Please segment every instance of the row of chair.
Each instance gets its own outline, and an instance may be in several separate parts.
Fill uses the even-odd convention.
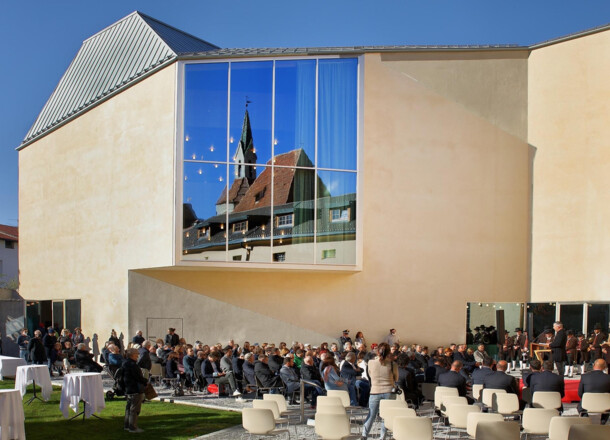
[[[535,408],[526,408],[523,412],[519,411],[519,403],[516,395],[507,393],[503,390],[484,389],[481,398],[483,405],[491,408],[496,412],[482,413],[479,405],[468,405],[467,398],[458,396],[457,389],[444,387],[436,387],[435,391],[434,402],[435,407],[449,423],[449,430],[445,433],[447,437],[454,431],[465,431],[469,435],[479,439],[478,424],[483,421],[488,422],[503,422],[505,417],[517,414],[522,414],[522,433],[526,438],[530,435],[542,435],[549,436],[551,440],[567,440],[571,425],[590,425],[590,418],[568,417],[560,417],[557,408],[561,408],[561,399],[559,394],[539,392],[535,393],[540,395]],[[603,394],[585,393],[583,404],[592,412],[607,413],[610,409],[610,393]],[[519,424],[516,429],[506,425],[499,425],[497,429],[507,429],[503,436],[489,438],[519,438]],[[512,435],[509,430],[515,431]]]

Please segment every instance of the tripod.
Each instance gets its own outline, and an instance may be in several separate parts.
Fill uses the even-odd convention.
[[[36,384],[35,380],[32,381],[33,391],[33,396],[25,403],[28,405],[29,405],[36,399],[41,401],[42,402],[44,401],[38,397],[36,388]]]

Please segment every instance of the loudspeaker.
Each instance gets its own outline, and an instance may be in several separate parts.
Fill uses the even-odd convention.
[[[504,310],[496,310],[496,326],[498,338],[498,343],[503,343],[504,341],[505,327],[504,314]]]

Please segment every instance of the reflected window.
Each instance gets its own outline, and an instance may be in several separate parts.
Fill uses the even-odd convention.
[[[566,330],[572,330],[576,333],[583,331],[583,304],[560,304],[560,320]]]
[[[350,216],[349,215],[349,208],[347,207],[342,207],[344,208],[339,208],[331,209],[330,213],[331,221],[333,222],[344,221],[348,221]]]
[[[356,220],[358,60],[354,58],[262,61],[240,61],[185,64],[183,163],[183,210],[182,259],[192,261],[282,262],[305,264],[356,264]]]
[[[277,216],[277,226],[279,227],[292,226],[293,224],[293,214],[288,214],[284,215],[281,215]]]
[[[527,307],[528,321],[533,323],[533,329],[528,329],[530,333],[530,341],[537,339],[540,341],[544,341],[544,331],[553,328],[553,324],[556,320],[556,303],[528,303]]]

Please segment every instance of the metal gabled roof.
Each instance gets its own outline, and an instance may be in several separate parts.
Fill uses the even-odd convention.
[[[134,82],[174,61],[182,53],[202,52],[219,49],[218,47],[136,11],[84,41],[80,49],[31,128],[19,148],[23,148],[36,139],[61,125]]]

